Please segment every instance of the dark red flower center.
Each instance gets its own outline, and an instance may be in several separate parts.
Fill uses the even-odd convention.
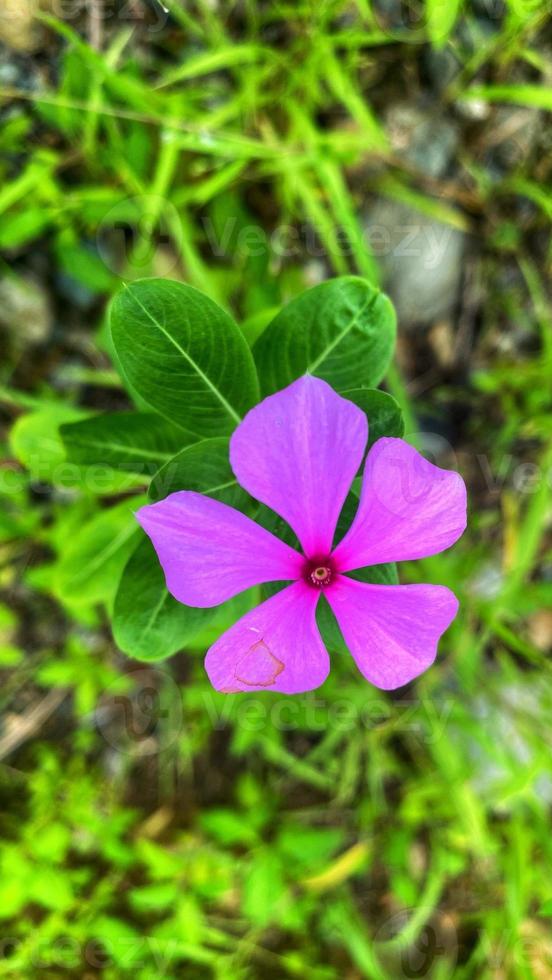
[[[310,585],[317,588],[324,588],[329,585],[335,573],[334,565],[330,556],[312,559],[307,559],[305,563],[303,575],[306,582]]]

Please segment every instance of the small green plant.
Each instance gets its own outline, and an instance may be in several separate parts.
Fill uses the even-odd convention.
[[[60,425],[66,460],[82,474],[97,473],[107,466],[107,478],[129,474],[154,502],[177,490],[190,490],[205,494],[254,516],[260,505],[240,487],[229,464],[229,437],[247,411],[263,398],[308,373],[323,378],[369,415],[371,443],[380,436],[400,436],[404,432],[401,411],[392,396],[376,388],[389,366],[395,339],[395,316],[388,298],[364,279],[343,276],[307,290],[268,320],[251,347],[233,318],[204,294],[189,285],[167,280],[142,280],[125,287],[112,302],[110,322],[114,359],[137,411],[100,414]],[[215,620],[219,632],[236,617],[235,602],[217,610],[181,606],[167,591],[164,576],[149,542],[144,539],[132,514],[143,501],[136,495],[97,514],[74,538],[59,566],[60,591],[68,596],[82,575],[81,602],[105,601],[112,611],[114,637],[121,650],[138,660],[161,660],[191,643],[196,646],[198,634]],[[270,520],[270,512],[261,507],[261,519]]]

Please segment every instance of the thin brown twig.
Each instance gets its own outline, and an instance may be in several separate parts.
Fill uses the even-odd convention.
[[[87,0],[88,12],[88,38],[90,46],[96,50],[101,51],[103,39],[103,17],[101,0]]]
[[[47,720],[67,696],[67,690],[63,688],[52,689],[43,699],[33,705],[30,711],[13,719],[10,724],[8,730],[0,742],[0,759],[5,758],[23,743],[36,734]]]

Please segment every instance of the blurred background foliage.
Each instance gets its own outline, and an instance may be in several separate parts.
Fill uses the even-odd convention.
[[[549,978],[552,974],[551,836],[552,452],[552,319],[545,283],[550,271],[552,43],[549,0],[324,0],[292,3],[257,0],[179,0],[67,2],[24,0],[0,10],[1,187],[0,192],[1,494],[0,531],[1,810],[0,975],[8,977],[371,978]],[[235,313],[252,342],[276,308],[311,283],[349,271],[386,284],[399,312],[399,345],[388,387],[403,406],[409,437],[440,464],[458,466],[469,485],[470,530],[451,552],[400,570],[402,579],[447,582],[461,598],[461,613],[441,645],[438,664],[410,688],[387,696],[371,689],[342,657],[318,693],[294,699],[216,696],[208,687],[198,646],[157,667],[130,662],[117,651],[99,606],[112,601],[129,546],[122,529],[141,489],[132,475],[84,472],[65,463],[58,426],[94,411],[130,407],[113,368],[105,322],[106,303],[122,282],[153,273],[190,281]]]

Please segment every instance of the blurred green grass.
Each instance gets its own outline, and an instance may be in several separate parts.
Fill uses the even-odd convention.
[[[550,5],[530,2],[400,5],[363,2],[188,4],[170,1],[171,20],[132,20],[127,7],[105,20],[99,49],[89,44],[87,18],[41,16],[45,53],[19,53],[0,88],[5,121],[0,139],[2,281],[25,294],[37,280],[52,298],[54,329],[26,337],[24,320],[7,336],[1,376],[6,465],[2,470],[0,652],[4,728],[0,738],[2,977],[204,977],[537,978],[552,975],[550,862],[551,738],[551,414],[552,322],[546,286],[550,265],[550,157],[528,149],[500,168],[489,149],[503,138],[496,106],[551,108]],[[391,199],[470,235],[482,285],[460,313],[462,335],[446,365],[405,328],[389,384],[404,409],[409,433],[441,425],[470,488],[470,531],[451,552],[400,570],[403,580],[445,581],[461,598],[461,613],[441,646],[437,665],[410,689],[390,698],[368,688],[349,663],[338,661],[321,691],[293,701],[211,693],[194,650],[156,669],[129,664],[117,653],[96,608],[54,587],[57,566],[70,538],[98,512],[98,501],[74,473],[50,485],[62,459],[55,426],[83,409],[126,406],[109,359],[102,311],[121,281],[153,273],[185,278],[243,317],[248,340],[262,327],[262,310],[276,307],[317,276],[355,272],[375,281],[381,273],[360,221],[367,200]],[[453,77],[434,87],[424,109],[457,119],[462,134],[451,175],[437,179],[401,158],[385,123],[386,107],[396,100],[425,101],[428,53],[456,65]],[[316,229],[311,250],[300,236],[291,255],[277,248],[282,229]],[[29,409],[23,430],[7,445],[8,425]],[[97,580],[98,595],[108,599],[113,571]],[[17,465],[31,460],[38,469],[30,476]]]

